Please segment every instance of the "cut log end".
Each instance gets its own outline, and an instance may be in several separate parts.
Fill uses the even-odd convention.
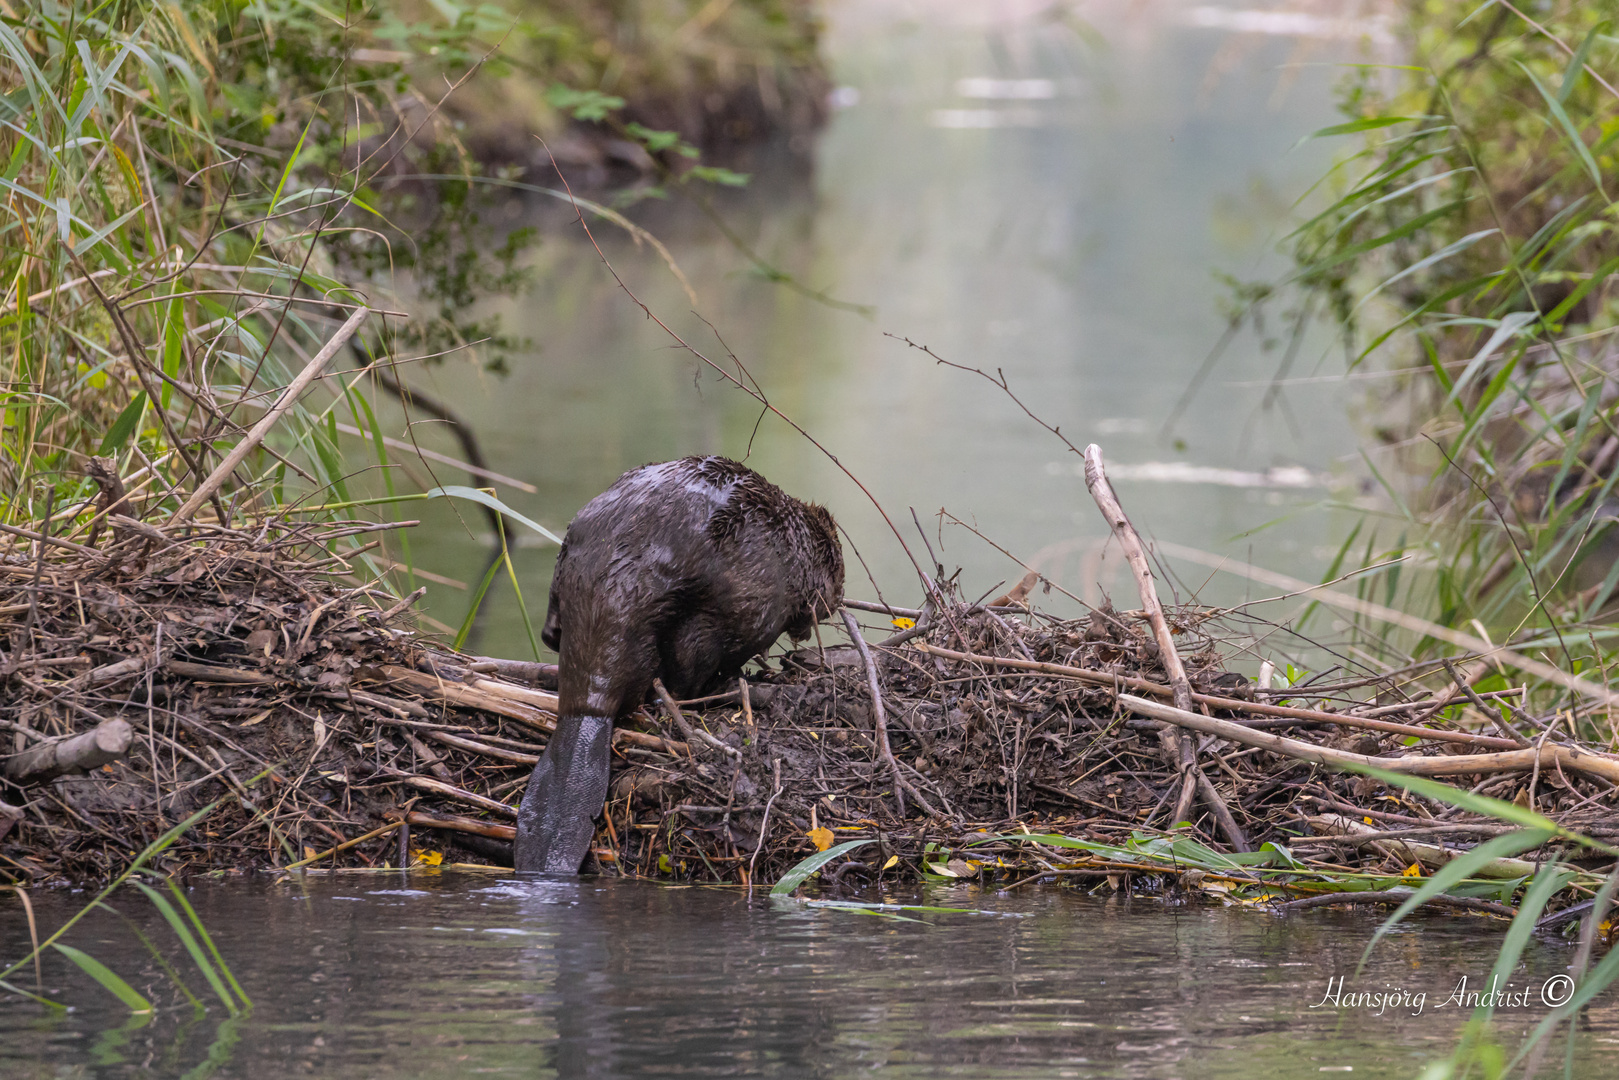
[[[112,719],[87,732],[48,740],[11,757],[5,762],[5,778],[19,785],[39,784],[65,774],[87,772],[117,760],[127,752],[133,740],[133,728],[123,719]]]

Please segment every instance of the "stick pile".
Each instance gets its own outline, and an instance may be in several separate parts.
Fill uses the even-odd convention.
[[[1505,827],[1334,768],[1350,762],[1448,780],[1534,808],[1595,837],[1619,837],[1612,810],[1619,760],[1572,742],[1519,708],[1513,691],[1484,697],[1452,663],[1271,690],[1228,668],[1237,614],[1159,606],[1144,555],[1098,464],[1093,490],[1138,573],[1143,606],[1060,621],[1030,608],[1030,580],[989,606],[970,604],[938,584],[920,610],[849,601],[845,623],[879,614],[898,634],[792,652],[710,699],[677,703],[663,692],[615,734],[612,784],[589,867],[603,872],[741,883],[768,882],[832,841],[868,837],[876,843],[822,873],[825,890],[953,875],[1012,885],[1042,877],[1108,878],[1151,890],[1176,881],[1176,868],[1064,856],[1047,847],[990,839],[1030,832],[1119,844],[1161,836],[1194,837],[1215,853],[1284,845],[1299,865],[1352,875],[1430,870]],[[420,638],[410,625],[409,602],[352,583],[353,564],[329,551],[333,539],[395,526],[364,522],[148,525],[117,517],[100,547],[13,529],[1,558],[0,873],[19,883],[107,878],[172,823],[211,802],[217,809],[162,857],[172,873],[406,864],[448,849],[455,859],[509,864],[514,808],[555,721],[554,667],[463,655]],[[1534,872],[1532,855],[1493,867],[1505,879]]]

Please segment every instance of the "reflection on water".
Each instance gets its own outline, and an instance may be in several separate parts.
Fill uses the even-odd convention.
[[[0,1000],[0,1074],[10,1078],[61,1076],[79,1069],[106,1076],[179,1076],[214,1055],[220,1076],[455,1077],[488,1074],[530,1077],[742,1076],[1185,1077],[1266,1080],[1352,1069],[1355,1077],[1409,1077],[1451,1046],[1461,1011],[1437,1005],[1463,977],[1486,980],[1501,926],[1469,918],[1423,918],[1383,943],[1358,980],[1352,970],[1375,922],[1363,916],[1318,911],[1284,919],[1256,912],[1096,898],[1063,888],[990,895],[966,887],[930,893],[927,902],[980,909],[981,915],[924,915],[921,922],[777,903],[733,889],[675,888],[631,881],[543,881],[420,872],[311,878],[308,882],[200,884],[189,894],[256,1004],[250,1015],[222,1026],[218,1006],[201,1019],[173,997],[162,974],[118,920],[98,915],[71,938],[163,1005],[151,1022],[135,1020],[59,956],[47,960],[46,986],[81,1005],[62,1017],[15,999]],[[1427,992],[1423,1011],[1314,1008],[1338,975],[1349,975],[1348,990]],[[1604,1010],[1579,1035],[1575,1075],[1612,1075],[1619,1029]],[[1568,961],[1564,948],[1532,945],[1513,985],[1537,985]],[[20,910],[0,907],[0,939],[11,949],[28,935]],[[129,900],[118,904],[155,940],[165,940],[158,916]],[[67,895],[36,899],[47,927],[75,906]],[[1519,1034],[1546,1012],[1539,1006],[1505,1013],[1506,1031]]]
[[[838,299],[875,308],[870,319],[771,282],[679,194],[631,210],[666,243],[696,289],[696,310],[659,258],[602,222],[595,233],[629,287],[679,334],[722,364],[731,349],[780,406],[860,477],[926,564],[908,508],[915,508],[947,566],[963,565],[970,596],[1022,575],[1014,563],[965,531],[930,520],[942,506],[1078,594],[1095,593],[1097,560],[1075,557],[1106,532],[1061,444],[981,378],[939,366],[898,338],[924,343],[950,361],[1005,373],[1026,403],[1080,445],[1096,439],[1122,469],[1119,490],[1139,528],[1164,539],[1241,556],[1297,577],[1317,578],[1350,525],[1349,515],[1316,511],[1353,447],[1342,384],[1311,379],[1342,367],[1330,341],[1305,340],[1289,372],[1306,381],[1271,399],[1265,390],[1285,351],[1238,338],[1170,434],[1161,429],[1224,329],[1215,269],[1253,280],[1281,269],[1272,247],[1290,227],[1289,207],[1324,170],[1334,146],[1298,140],[1335,119],[1330,88],[1362,46],[1333,27],[1215,19],[1208,8],[1164,2],[1086,6],[1087,24],[1046,3],[837,0],[825,6],[838,109],[816,143],[814,175],[768,149],[732,166],[755,174],[749,190],[722,193],[718,208],[759,259]],[[537,495],[502,489],[519,510],[556,529],[628,467],[689,453],[720,452],[742,457],[791,493],[828,504],[894,602],[916,602],[912,565],[883,518],[827,458],[683,352],[623,294],[554,198],[511,206],[510,221],[544,222],[534,294],[504,310],[509,326],[533,342],[508,378],[488,377],[460,359],[412,373],[478,421],[493,468],[537,485]],[[465,581],[481,572],[483,520],[438,503],[420,512],[412,553],[427,569]],[[527,647],[514,603],[502,580],[482,646],[516,654]],[[518,551],[518,570],[531,606],[542,605],[555,550],[539,544]],[[466,594],[432,584],[428,610],[454,626],[465,610]],[[1309,477],[1309,483],[1228,484],[1232,474]],[[1220,603],[1244,593],[1239,579],[1219,577],[1208,587]],[[446,452],[455,448],[427,423],[415,435]],[[1128,592],[1128,578],[1101,566],[1104,586]],[[872,591],[852,558],[851,592]]]

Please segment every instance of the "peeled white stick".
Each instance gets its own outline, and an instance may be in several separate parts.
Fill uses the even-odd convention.
[[[1421,843],[1406,839],[1385,837],[1367,844],[1399,859],[1404,864],[1418,863],[1429,868],[1438,868],[1465,853],[1465,849],[1447,848],[1439,844]],[[1354,837],[1374,835],[1381,831],[1342,814],[1311,815],[1306,819],[1312,828],[1321,834]],[[1538,871],[1537,863],[1515,858],[1498,858],[1474,871],[1470,876],[1500,879],[1524,878],[1532,876]]]
[[[1135,576],[1142,605],[1151,623],[1176,707],[1184,711],[1193,708],[1192,691],[1155,589],[1151,568],[1142,541],[1124,511],[1106,475],[1101,448],[1095,443],[1087,445],[1084,454],[1086,485],[1117,539]],[[1171,821],[1182,821],[1189,815],[1194,796],[1200,791],[1235,850],[1248,851],[1248,841],[1221,797],[1197,764],[1195,740],[1181,738],[1167,725],[1159,731],[1160,740],[1182,776],[1182,786]]]
[[[1361,765],[1407,775],[1437,777],[1533,770],[1538,764],[1543,773],[1555,769],[1576,770],[1619,785],[1619,758],[1601,755],[1572,746],[1544,743],[1538,748],[1479,754],[1404,755],[1393,757],[1373,757],[1304,742],[1129,695],[1118,694],[1118,703],[1131,712],[1243,745],[1266,749],[1281,755],[1326,765]]]
[[[1176,707],[1189,710],[1192,706],[1191,688],[1157,595],[1149,562],[1140,538],[1118,500],[1105,473],[1101,448],[1093,442],[1084,450],[1085,480],[1089,490],[1120,545],[1136,579],[1140,599],[1155,636]]]
[[[337,332],[284,390],[281,396],[271,408],[226,457],[168,522],[174,524],[186,521],[219,489],[242,461],[259,445],[285,412],[289,410],[309,385],[320,376],[331,359],[347,342],[371,310],[362,305],[355,310]]]

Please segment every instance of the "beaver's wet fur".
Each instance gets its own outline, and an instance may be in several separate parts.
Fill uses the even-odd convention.
[[[643,701],[656,677],[679,699],[701,696],[736,678],[745,662],[768,648],[784,631],[795,641],[808,637],[815,623],[838,610],[845,572],[835,524],[827,509],[794,499],[748,468],[724,457],[694,457],[632,469],[582,509],[568,527],[555,571],[542,638],[560,653],[558,726],[531,777],[518,812],[515,860],[517,870],[577,873],[607,792],[611,726]]]

